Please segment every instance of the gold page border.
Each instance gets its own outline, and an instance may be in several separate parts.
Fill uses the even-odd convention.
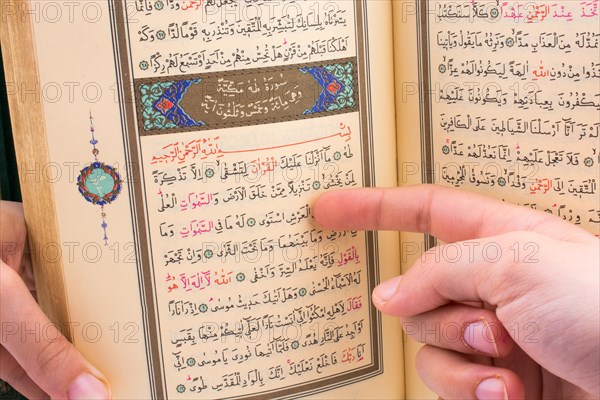
[[[152,394],[153,398],[167,399],[163,369],[164,361],[161,354],[159,333],[157,328],[159,323],[154,294],[154,280],[150,255],[151,245],[147,227],[147,214],[144,207],[145,201],[145,193],[140,179],[135,179],[132,186],[132,212],[138,225],[134,227],[139,264],[138,268],[140,276],[140,291],[144,313],[144,325]],[[372,330],[371,343],[373,363],[360,369],[315,381],[266,392],[256,393],[252,395],[233,397],[247,399],[292,398],[329,390],[383,373],[381,326],[381,317],[372,304],[369,305],[370,325]],[[366,186],[375,186],[373,167],[374,161],[372,137],[372,123],[369,109],[371,108],[370,99],[366,92],[368,75],[368,48],[365,44],[367,31],[364,22],[366,18],[365,0],[353,0],[355,5],[357,38],[357,59],[359,94],[359,109],[361,124],[363,155],[362,160],[363,178]],[[117,49],[117,67],[122,99],[124,93],[132,94],[134,81],[129,58],[130,52],[125,10],[125,0],[115,0],[115,6],[110,8],[115,13],[111,20],[114,42]],[[124,124],[123,131],[126,136],[129,164],[133,166],[133,176],[142,178],[141,157],[139,149],[139,135],[136,125],[136,108],[131,99],[124,98],[123,116]],[[369,289],[373,290],[379,279],[377,251],[377,238],[375,232],[366,232],[365,237],[368,253],[368,265],[367,272]]]
[[[35,279],[38,302],[48,317],[71,342],[72,336],[69,327],[69,315],[62,257],[44,257],[44,252],[39,248],[52,244],[60,247],[60,241],[53,188],[48,179],[27,178],[29,171],[38,171],[49,163],[48,142],[43,105],[41,101],[25,101],[16,94],[9,93],[8,98],[24,209]],[[13,5],[17,12],[0,15],[3,20],[0,24],[0,40],[5,66],[6,82],[33,88],[39,85],[39,75],[31,15],[24,14],[22,10],[30,9],[29,0],[12,0]]]

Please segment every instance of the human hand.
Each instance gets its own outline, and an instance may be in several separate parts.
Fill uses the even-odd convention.
[[[332,192],[322,195],[314,206],[315,219],[326,228],[341,230],[397,230],[430,233],[448,244],[429,250],[404,275],[382,283],[373,292],[373,303],[383,313],[401,316],[406,334],[426,344],[417,354],[417,369],[425,384],[444,399],[532,399],[567,398],[586,399],[600,396],[600,241],[592,235],[551,215],[461,191],[433,186],[424,185],[394,189],[355,189]]]
[[[21,203],[0,202],[0,379],[4,380],[29,399],[55,398],[60,399],[88,399],[101,400],[110,398],[110,392],[104,378],[75,348],[46,317],[37,304],[33,295],[35,288],[29,255],[26,250],[26,228]]]

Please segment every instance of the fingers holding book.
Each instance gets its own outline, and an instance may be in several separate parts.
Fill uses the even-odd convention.
[[[2,250],[0,264],[0,379],[4,380],[29,399],[50,398],[87,399],[110,399],[110,391],[105,379],[75,348],[61,333],[59,329],[49,320],[39,307],[30,291],[34,286],[28,257],[23,253],[26,234],[21,206],[15,203],[0,202],[0,246]]]
[[[506,357],[512,352],[514,344],[513,340],[493,311],[455,303],[440,307],[434,310],[408,317],[402,319],[402,326],[406,335],[419,342],[467,354],[484,355],[491,357]]]
[[[363,189],[334,192],[323,195],[314,206],[315,219],[329,229],[397,230],[429,233],[447,243],[426,251],[404,275],[381,283],[373,292],[373,304],[384,313],[401,317],[406,334],[427,344],[419,354],[418,369],[425,383],[443,398],[522,398],[524,393],[538,399],[549,393],[556,398],[586,398],[600,395],[600,350],[598,343],[600,320],[600,241],[590,233],[551,215],[458,190],[425,185],[391,189]]]
[[[426,385],[439,395],[443,399],[476,399],[480,400],[497,399],[524,399],[525,392],[522,380],[514,371],[506,368],[500,368],[490,364],[477,362],[462,354],[432,346],[426,345],[417,353],[416,364],[417,370]]]

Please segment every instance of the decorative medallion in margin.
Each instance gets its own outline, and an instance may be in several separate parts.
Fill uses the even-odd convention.
[[[81,195],[89,202],[100,207],[101,225],[103,232],[103,240],[105,245],[108,246],[108,237],[105,206],[111,203],[118,197],[121,192],[123,182],[116,168],[98,160],[99,151],[97,147],[98,141],[95,135],[95,129],[91,112],[89,116],[91,138],[90,143],[93,147],[92,153],[94,157],[94,161],[82,169],[77,179],[77,186]]]

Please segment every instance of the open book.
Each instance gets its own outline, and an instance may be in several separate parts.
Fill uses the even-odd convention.
[[[370,292],[379,281],[397,275],[434,242],[433,238],[390,232],[331,232],[317,226],[310,207],[320,193],[338,188],[430,182],[472,190],[549,212],[597,233],[600,221],[598,190],[600,83],[598,0],[551,1],[475,0],[458,1],[386,0],[282,1],[236,0],[134,0],[58,2],[2,0],[2,43],[31,248],[42,306],[88,359],[108,376],[115,399],[298,398],[423,398],[431,395],[419,385],[412,360],[417,345],[404,341],[399,320],[382,317],[370,303]]]

